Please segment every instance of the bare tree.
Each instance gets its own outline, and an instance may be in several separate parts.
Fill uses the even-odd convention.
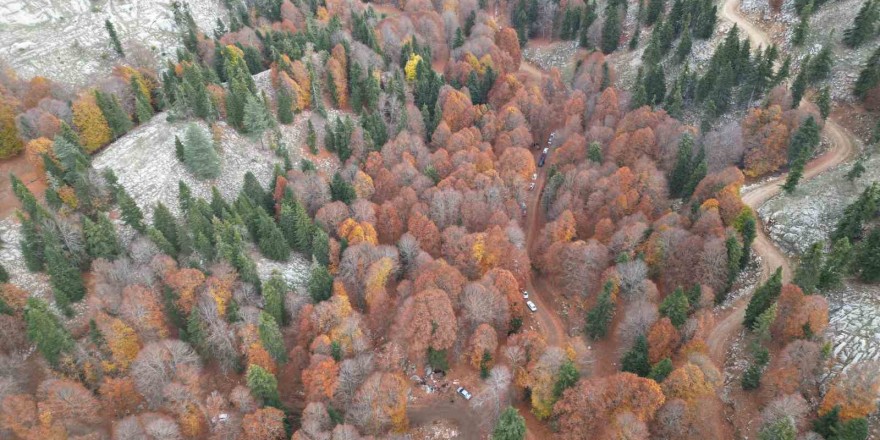
[[[131,367],[131,373],[138,391],[145,397],[149,405],[154,408],[162,404],[166,386],[176,380],[188,369],[198,372],[201,367],[198,356],[187,343],[177,340],[163,340],[146,345],[140,352]]]
[[[629,347],[638,336],[646,334],[651,325],[658,319],[658,315],[657,306],[647,301],[637,301],[632,303],[628,306],[622,322],[618,326],[617,333],[620,340],[620,347]]]
[[[481,427],[485,432],[492,428],[496,423],[502,411],[510,402],[510,386],[512,379],[512,375],[510,370],[507,366],[501,365],[493,367],[483,389],[478,393],[474,397],[471,401],[471,406],[480,416]]]

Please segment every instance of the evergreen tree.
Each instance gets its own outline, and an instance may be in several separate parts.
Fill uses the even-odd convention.
[[[664,0],[648,0],[647,11],[645,17],[645,24],[648,26],[653,26],[662,15],[664,11],[665,4]]]
[[[248,367],[246,377],[247,384],[254,396],[262,400],[265,405],[276,407],[280,407],[281,405],[277,387],[277,380],[275,376],[258,365],[251,363]]]
[[[100,91],[96,90],[95,95],[97,103],[113,134],[114,139],[117,139],[129,131],[130,131],[133,125],[128,115],[122,108],[118,100],[114,94],[106,94]]]
[[[70,303],[80,301],[85,295],[86,291],[80,271],[68,254],[64,251],[58,237],[52,232],[44,233],[46,265],[56,302],[65,313],[73,313],[69,308]]]
[[[746,369],[742,377],[741,381],[741,385],[744,390],[751,390],[756,389],[760,387],[761,379],[763,372],[763,368],[759,365],[753,363]]]
[[[312,253],[318,263],[322,265],[329,265],[330,261],[329,254],[329,238],[326,232],[319,228],[315,228],[312,244]]]
[[[806,154],[802,152],[801,155],[792,162],[789,172],[782,188],[787,193],[792,193],[798,184],[803,175],[806,162]]]
[[[189,209],[193,202],[192,195],[191,191],[189,187],[183,180],[179,180],[178,185],[178,202],[181,210],[184,214],[188,213]]]
[[[675,56],[675,60],[679,63],[683,63],[687,58],[690,54],[692,50],[692,43],[691,34],[688,28],[690,26],[686,26],[679,43],[676,49]]]
[[[30,217],[26,217],[22,213],[17,211],[16,214],[21,224],[21,231],[22,237],[19,242],[26,268],[31,272],[39,272],[43,270],[45,266],[45,248],[42,236],[39,232],[35,223]]]
[[[574,386],[580,378],[580,373],[572,360],[566,360],[561,366],[557,375],[553,390],[553,396],[557,399],[561,398],[564,391]]]
[[[117,34],[114,25],[109,19],[105,21],[105,27],[108,33],[110,39],[111,45],[116,52],[119,56],[126,57],[120,41]]]
[[[10,278],[9,274],[5,267],[1,264],[0,265],[0,284],[4,283],[8,283]]]
[[[809,32],[809,23],[813,5],[812,0],[801,12],[799,21],[793,31],[791,39],[791,44],[798,47],[803,45]]]
[[[294,120],[292,109],[293,102],[290,93],[286,87],[283,86],[278,88],[277,99],[277,111],[278,121],[283,124],[291,124]]]
[[[349,204],[354,201],[357,197],[354,187],[343,179],[337,171],[334,176],[330,184],[330,189],[332,200],[337,201],[341,201],[344,203]]]
[[[854,271],[862,281],[869,283],[877,282],[880,278],[880,228],[874,228],[869,232],[867,236],[856,248],[854,263],[855,264]]]
[[[821,89],[816,99],[816,104],[820,110],[820,114],[823,120],[827,119],[830,113],[831,109],[831,101],[830,88],[827,86]]]
[[[680,140],[675,164],[668,178],[669,193],[672,197],[677,198],[681,197],[686,185],[690,180],[693,169],[692,157],[693,155],[693,138],[689,133],[685,133]]]
[[[175,136],[175,155],[178,160],[182,162],[184,162],[185,158],[185,148],[183,144],[180,140],[178,136]]]
[[[829,78],[833,64],[831,49],[829,44],[825,44],[816,56],[810,61],[808,71],[808,82],[813,83]]]
[[[621,371],[637,374],[642,377],[646,377],[650,373],[651,367],[648,353],[649,349],[646,337],[642,334],[637,337],[633,346],[624,355],[621,360]]]
[[[135,202],[122,187],[119,187],[116,192],[116,196],[120,209],[123,222],[134,229],[139,232],[144,233],[146,229],[143,220],[144,216],[141,210]]]
[[[588,156],[589,160],[597,164],[603,163],[602,147],[600,143],[596,141],[592,141],[589,145],[588,152]]]
[[[143,124],[149,122],[153,115],[154,114],[152,106],[150,102],[150,98],[145,92],[136,76],[132,75],[130,83],[135,99],[135,113],[138,123]]]
[[[262,135],[265,130],[271,126],[271,114],[269,114],[264,102],[252,94],[247,96],[244,108],[243,119],[243,126],[246,132],[255,137],[259,138],[262,146]]]
[[[808,85],[807,75],[808,67],[810,63],[810,56],[808,55],[805,59],[799,72],[791,86],[792,102],[792,108],[798,108]]]
[[[268,216],[263,209],[257,208],[259,218],[257,226],[258,245],[262,254],[268,258],[277,261],[285,261],[289,258],[290,250],[284,236],[271,217]]]
[[[751,256],[751,246],[756,236],[756,221],[753,215],[749,214],[744,220],[740,232],[743,239],[742,256],[740,263],[741,270],[747,266]]]
[[[688,317],[688,312],[690,308],[688,301],[683,289],[679,287],[671,294],[666,297],[661,303],[659,309],[661,315],[668,317],[673,325],[677,328],[684,324]]]
[[[637,109],[647,104],[648,104],[648,100],[647,89],[643,76],[643,71],[640,66],[637,71],[637,76],[634,84],[636,88],[631,98],[631,109]]]
[[[258,323],[258,327],[261,343],[270,355],[278,362],[285,362],[287,358],[282,334],[275,319],[266,312],[262,312],[259,316]]]
[[[863,5],[854,19],[852,26],[844,31],[843,42],[851,48],[855,48],[859,46],[868,39],[875,35],[876,30],[875,26],[880,14],[878,11],[876,3],[872,0],[868,0]]]
[[[812,244],[805,254],[801,258],[800,262],[795,272],[793,283],[799,285],[805,294],[809,295],[815,293],[818,285],[824,258],[823,247],[823,242],[817,242]]]
[[[827,439],[831,439],[839,428],[840,422],[839,417],[840,409],[840,405],[835,405],[831,410],[813,420],[812,423],[812,430]]]
[[[859,178],[866,170],[862,159],[858,159],[855,163],[851,169],[847,174],[846,177],[848,181],[852,182]]]
[[[524,440],[526,433],[526,426],[524,418],[518,412],[516,408],[508,406],[501,414],[492,435],[492,440]]]
[[[186,133],[186,139],[184,153],[184,162],[191,172],[199,179],[213,179],[218,177],[220,173],[220,158],[215,150],[212,142],[204,130],[194,123],[191,123],[188,127]]]
[[[855,82],[853,91],[854,95],[861,99],[865,99],[869,91],[875,87],[880,81],[880,47],[878,47],[870,56],[865,67],[860,71],[859,76]]]
[[[633,34],[629,42],[628,47],[630,51],[635,51],[638,47],[640,37],[641,29],[640,25],[637,23]]]
[[[287,284],[278,272],[274,272],[269,280],[263,285],[262,294],[264,301],[263,311],[273,318],[277,324],[282,325],[286,324],[286,317],[284,303],[284,297],[288,289]]]
[[[587,313],[586,322],[587,320],[585,331],[590,338],[599,339],[605,336],[609,325],[613,317],[616,307],[611,297],[611,293],[614,284],[609,281],[604,285],[603,292],[599,295],[596,305]]]
[[[647,377],[653,380],[658,383],[660,383],[671,373],[673,369],[673,365],[670,359],[668,357],[663,359],[654,365],[653,365],[649,374]]]
[[[727,251],[728,263],[727,262],[728,270],[728,290],[740,272],[740,263],[742,256],[743,248],[740,242],[734,234],[729,234],[725,243]]]
[[[308,284],[308,291],[314,303],[319,303],[330,298],[332,294],[332,287],[333,279],[326,267],[320,264],[314,266],[312,270]]]
[[[601,47],[603,53],[608,54],[612,53],[618,48],[621,32],[620,15],[616,7],[609,4],[605,9],[605,19],[602,30]]]
[[[63,326],[57,317],[50,311],[47,303],[41,299],[29,297],[24,312],[24,320],[26,324],[26,333],[29,340],[33,342],[46,360],[53,366],[57,366],[62,354],[72,351],[74,347],[74,343],[69,332]]]
[[[868,421],[864,418],[856,418],[845,421],[841,424],[840,428],[837,429],[833,438],[837,440],[864,440],[868,439],[869,429]]]
[[[689,181],[682,191],[681,196],[684,198],[689,198],[693,193],[697,186],[703,179],[706,175],[707,171],[707,165],[705,155],[705,149],[701,147],[698,151],[697,155],[692,163],[696,165],[691,174]]]
[[[665,74],[663,68],[660,64],[655,64],[650,69],[645,79],[645,89],[648,103],[652,105],[660,104],[665,99],[666,93]]]
[[[168,208],[163,203],[159,202],[153,212],[153,227],[162,233],[163,237],[165,237],[175,250],[178,250],[179,242],[177,235],[177,221]]]
[[[105,214],[99,214],[96,222],[91,221],[88,217],[83,217],[83,232],[85,237],[87,253],[94,259],[101,258],[109,260],[114,260],[122,251],[114,225]]]
[[[745,311],[745,315],[743,325],[748,328],[752,328],[758,317],[774,303],[775,303],[781,292],[782,284],[782,271],[779,267],[770,278],[762,285],[756,289]]]
[[[310,118],[307,123],[307,133],[306,142],[308,146],[311,153],[316,155],[318,154],[317,145],[317,136],[313,125]]]

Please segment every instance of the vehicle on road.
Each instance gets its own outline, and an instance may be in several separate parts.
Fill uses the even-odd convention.
[[[522,292],[521,292],[524,299],[528,299],[529,297],[529,292],[526,290],[522,290]]]
[[[538,165],[539,167],[543,167],[545,163],[547,157],[549,153],[549,148],[544,148],[539,158]]]
[[[528,188],[529,192],[530,191],[534,189],[536,185],[535,182],[531,182]]]
[[[537,307],[533,301],[529,300],[525,302],[527,306],[532,312],[536,312],[537,311]]]
[[[537,180],[537,173],[533,173],[531,177],[532,182]]]
[[[469,400],[472,398],[472,394],[467,390],[463,387],[458,387],[457,390],[458,394],[460,394],[464,399]]]

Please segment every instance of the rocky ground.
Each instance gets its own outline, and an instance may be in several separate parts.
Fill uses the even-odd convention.
[[[40,75],[59,82],[80,86],[93,82],[95,74],[105,74],[120,60],[111,47],[104,23],[107,18],[113,22],[127,55],[126,62],[136,65],[155,63],[174,54],[179,42],[171,8],[172,0],[0,0],[0,60],[6,60],[23,78]],[[187,0],[193,16],[199,27],[208,33],[213,29],[218,18],[225,18],[225,8],[222,0]]]
[[[847,369],[854,362],[870,360],[880,360],[880,297],[876,286],[851,282],[847,282],[845,286],[828,294],[830,320],[828,329],[826,333],[831,338],[833,345],[832,351],[835,361],[828,374],[830,378]]]

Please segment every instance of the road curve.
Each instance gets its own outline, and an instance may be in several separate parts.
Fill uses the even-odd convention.
[[[737,25],[739,29],[743,30],[749,38],[752,48],[763,47],[768,47],[771,45],[769,36],[766,32],[756,26],[741,14],[740,9],[740,0],[727,0],[722,7],[721,12],[721,16],[725,19]]]

